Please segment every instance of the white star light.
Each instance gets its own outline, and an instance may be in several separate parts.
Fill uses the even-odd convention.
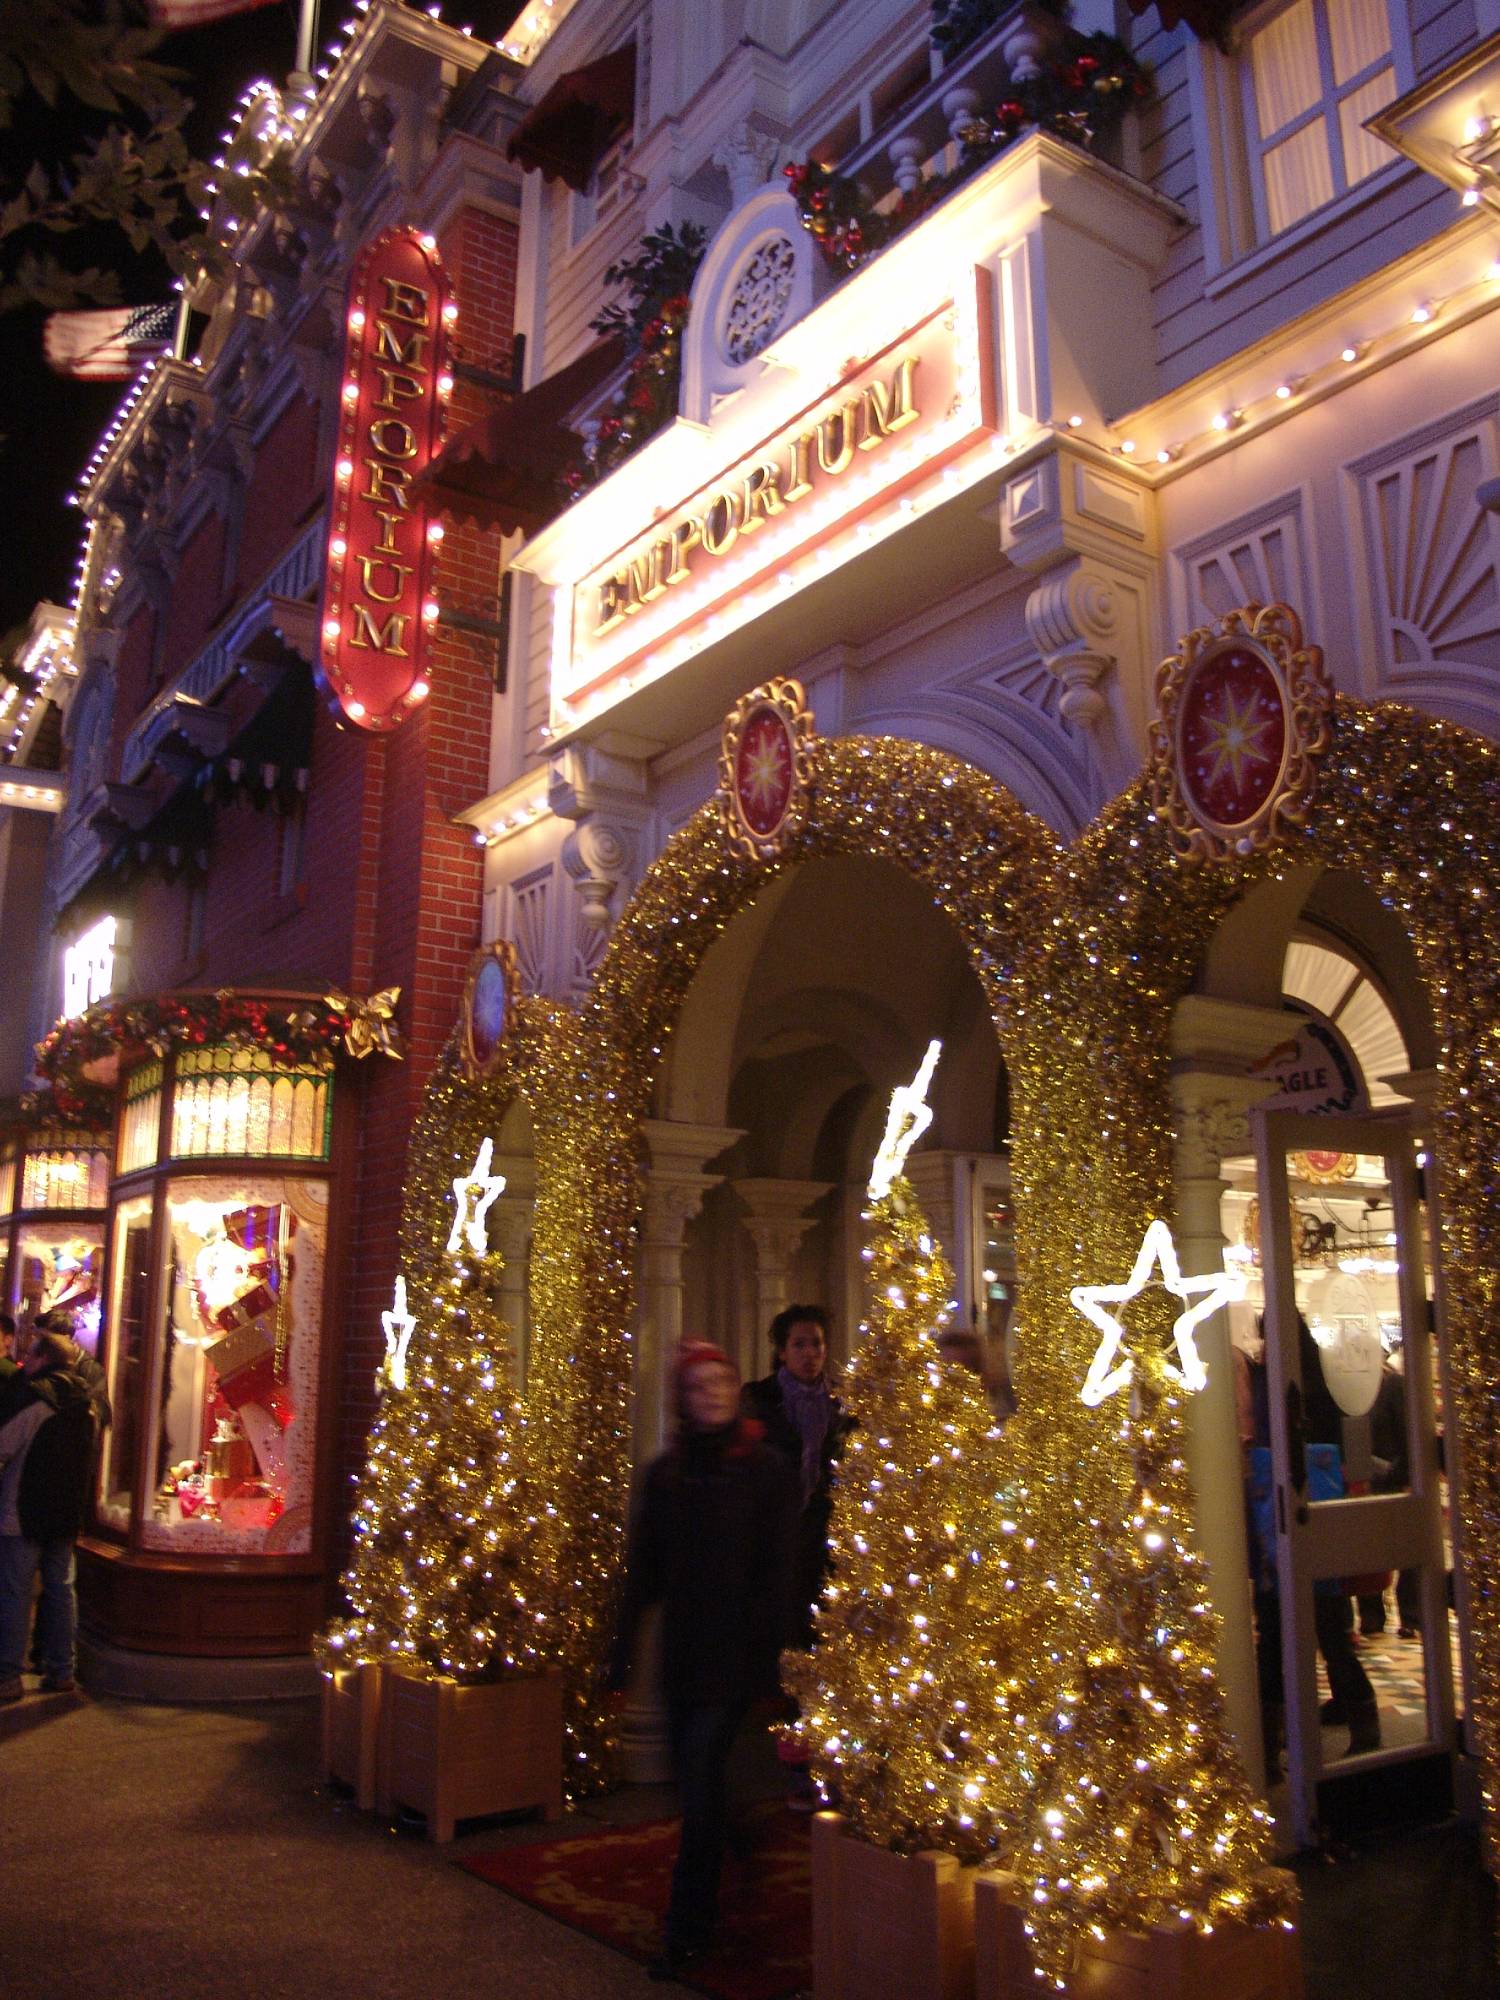
[[[1204,1388],[1208,1378],[1196,1346],[1195,1329],[1222,1306],[1245,1295],[1245,1274],[1227,1268],[1197,1277],[1183,1278],[1169,1226],[1158,1218],[1148,1227],[1129,1278],[1123,1285],[1077,1286],[1070,1293],[1072,1304],[1099,1329],[1103,1337],[1080,1394],[1086,1405],[1095,1406],[1132,1381],[1135,1367],[1128,1354],[1116,1363],[1125,1335],[1119,1319],[1104,1307],[1124,1303],[1147,1288],[1153,1266],[1160,1265],[1162,1286],[1187,1306],[1174,1322],[1173,1336],[1181,1362],[1181,1369],[1165,1364],[1167,1374],[1189,1392]]]
[[[450,1254],[458,1250],[463,1239],[475,1255],[484,1255],[488,1247],[486,1218],[489,1209],[507,1185],[504,1176],[491,1176],[489,1170],[493,1152],[493,1141],[487,1137],[483,1141],[472,1170],[452,1182],[456,1213],[446,1248]],[[474,1206],[470,1214],[471,1197]]]
[[[921,1065],[911,1085],[899,1087],[893,1092],[885,1132],[875,1158],[867,1195],[873,1203],[887,1195],[895,1178],[902,1173],[906,1159],[916,1141],[932,1123],[933,1114],[925,1098],[941,1051],[941,1040],[934,1039],[929,1044]]]
[[[416,1324],[415,1318],[408,1313],[405,1277],[399,1274],[395,1281],[393,1308],[381,1314],[386,1340],[386,1353],[383,1371],[387,1385],[394,1390],[403,1390],[407,1385],[407,1355],[411,1336]]]

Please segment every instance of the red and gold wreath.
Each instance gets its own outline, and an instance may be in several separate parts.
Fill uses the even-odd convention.
[[[802,826],[814,770],[816,734],[802,685],[794,679],[776,677],[743,697],[726,719],[722,741],[717,800],[727,839],[733,848],[752,859],[771,860],[779,856]]]
[[[1153,804],[1183,858],[1198,860],[1250,856],[1306,822],[1314,793],[1318,763],[1330,742],[1329,716],[1334,694],[1318,647],[1305,644],[1298,615],[1286,605],[1251,605],[1229,612],[1214,625],[1194,629],[1156,672],[1157,715],[1150,728]]]

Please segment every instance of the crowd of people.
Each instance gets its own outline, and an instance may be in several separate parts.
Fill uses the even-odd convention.
[[[111,1415],[101,1367],[76,1340],[65,1314],[42,1318],[33,1329],[24,1354],[17,1356],[17,1326],[10,1314],[0,1313],[0,1706],[16,1703],[27,1693],[23,1674],[28,1662],[41,1673],[41,1691],[66,1694],[75,1687],[76,1648],[75,1543],[85,1521],[96,1448]]]

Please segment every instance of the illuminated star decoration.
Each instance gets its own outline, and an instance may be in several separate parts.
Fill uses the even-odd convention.
[[[889,1192],[893,1181],[902,1173],[906,1159],[916,1141],[932,1123],[933,1114],[925,1099],[941,1050],[941,1040],[934,1039],[929,1044],[918,1072],[911,1084],[897,1087],[893,1092],[885,1132],[876,1154],[868,1189],[868,1197],[872,1202],[882,1200]]]
[[[1165,1373],[1187,1391],[1202,1390],[1208,1379],[1195,1341],[1195,1329],[1222,1306],[1245,1295],[1245,1274],[1226,1268],[1197,1277],[1183,1278],[1168,1224],[1158,1219],[1149,1224],[1129,1279],[1121,1285],[1075,1286],[1070,1294],[1072,1304],[1099,1329],[1103,1337],[1080,1394],[1085,1405],[1095,1406],[1132,1381],[1135,1366],[1128,1354],[1116,1361],[1124,1340],[1124,1327],[1106,1307],[1124,1304],[1147,1288],[1153,1266],[1160,1264],[1162,1286],[1186,1306],[1173,1324],[1173,1337],[1181,1363],[1180,1369],[1164,1362]]]
[[[403,1390],[407,1385],[407,1352],[416,1321],[407,1308],[406,1282],[404,1276],[398,1275],[395,1281],[393,1308],[381,1314],[386,1340],[386,1353],[383,1370],[386,1383],[392,1390]]]
[[[446,1247],[450,1254],[456,1252],[464,1239],[475,1255],[484,1256],[488,1247],[486,1218],[489,1209],[507,1185],[504,1176],[492,1176],[489,1171],[493,1150],[493,1141],[487,1136],[482,1143],[471,1172],[455,1179],[451,1184],[456,1204],[455,1216]]]
[[[1237,792],[1243,787],[1245,767],[1270,762],[1271,756],[1264,744],[1265,735],[1274,725],[1274,717],[1255,718],[1257,703],[1253,695],[1247,698],[1242,706],[1237,705],[1233,693],[1227,689],[1223,696],[1223,710],[1220,716],[1204,716],[1210,738],[1204,749],[1204,757],[1212,756],[1213,762],[1204,779],[1209,786],[1215,786],[1227,770]]]

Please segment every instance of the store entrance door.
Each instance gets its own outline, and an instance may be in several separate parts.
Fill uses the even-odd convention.
[[[1299,1845],[1313,1845],[1323,1831],[1451,1797],[1455,1715],[1435,1400],[1435,1318],[1424,1237],[1427,1214],[1412,1127],[1406,1117],[1253,1113],[1265,1295],[1265,1386],[1270,1450],[1251,1452],[1252,1513],[1261,1564],[1255,1593],[1260,1646],[1280,1645],[1291,1833]],[[1262,1695],[1274,1716],[1274,1669],[1262,1655]]]

